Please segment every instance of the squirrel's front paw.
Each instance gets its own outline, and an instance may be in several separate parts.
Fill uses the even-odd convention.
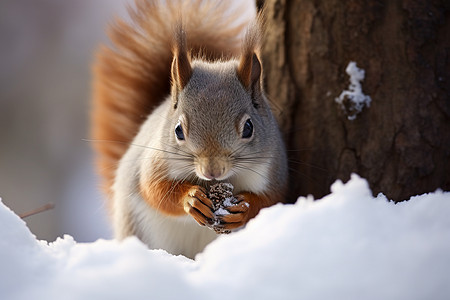
[[[242,195],[238,195],[234,197],[238,200],[232,205],[225,208],[228,214],[224,214],[216,217],[219,222],[214,225],[216,232],[223,233],[221,232],[227,233],[234,229],[241,227],[247,223],[249,219],[249,207],[250,207],[249,203],[245,201],[245,197]]]
[[[211,225],[214,223],[213,202],[206,196],[206,190],[202,187],[198,186],[194,186],[189,189],[187,193],[184,197],[183,202],[185,212],[192,216],[201,226]]]

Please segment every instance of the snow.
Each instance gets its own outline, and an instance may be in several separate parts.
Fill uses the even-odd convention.
[[[348,65],[346,69],[346,73],[350,76],[350,84],[348,90],[344,90],[335,100],[347,114],[348,120],[354,120],[356,117],[362,110],[365,106],[370,107],[371,100],[370,96],[364,94],[362,91],[361,81],[363,81],[365,76],[365,71],[357,67],[356,62],[351,61]]]
[[[319,201],[313,201],[312,197],[302,197],[293,205],[278,205],[265,209],[242,230],[228,235],[222,235],[193,260],[169,254],[162,250],[148,250],[137,238],[129,238],[122,242],[102,239],[92,243],[77,243],[68,234],[52,243],[36,240],[23,221],[0,202],[0,299],[259,299],[450,299],[450,217],[450,193],[440,191],[413,197],[409,201],[395,204],[381,194],[374,198],[366,181],[354,174],[351,180],[345,184],[339,181],[332,185],[330,194]]]
[[[231,197],[227,197],[223,202],[224,207],[230,207],[234,205],[235,205],[236,199],[237,198]],[[249,204],[247,203],[246,203],[247,205]]]
[[[217,216],[224,216],[229,214],[229,213],[225,208],[219,207],[215,212],[214,210],[214,214]],[[215,224],[219,224],[217,220],[216,220]]]

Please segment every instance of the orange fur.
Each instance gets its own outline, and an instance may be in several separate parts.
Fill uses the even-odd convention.
[[[226,230],[231,230],[239,228],[246,224],[248,221],[256,216],[262,208],[268,207],[282,201],[283,197],[282,193],[274,193],[273,195],[269,196],[265,194],[256,194],[248,192],[244,192],[236,196],[238,199],[246,202],[250,205],[247,207],[243,204],[238,205],[228,208],[228,211],[232,214],[225,215],[221,218],[224,223],[222,224],[222,228]]]
[[[258,195],[253,193],[245,192],[240,194],[244,197],[245,202],[249,203],[249,207],[248,218],[245,223],[256,216],[262,208],[268,207],[273,205],[279,202],[283,202],[283,193],[275,193],[271,195],[262,194]]]
[[[249,26],[245,35],[244,41],[242,45],[241,57],[239,65],[237,74],[241,82],[245,87],[249,88],[250,84],[254,81],[258,80],[261,72],[261,67],[257,56],[260,50],[262,38],[261,36],[262,32],[261,31],[263,23],[263,14],[259,14],[254,22]],[[255,63],[257,68],[255,69]]]
[[[167,215],[176,216],[184,215],[185,213],[182,200],[192,186],[192,184],[178,182],[167,180],[159,180],[149,179],[151,180],[141,182],[140,189],[142,196],[150,206]]]
[[[195,0],[191,1],[169,0],[164,2],[148,0],[136,0],[134,9],[129,10],[133,24],[128,24],[122,20],[117,20],[108,32],[114,48],[100,47],[93,68],[94,75],[93,86],[92,135],[97,156],[97,168],[103,179],[103,189],[111,199],[111,190],[119,160],[123,156],[145,119],[152,111],[170,93],[170,74],[172,58],[173,30],[172,25],[180,22],[180,14],[183,18],[183,25],[187,34],[187,46],[193,55],[203,55],[203,59],[216,59],[238,57],[240,50],[240,34],[247,24],[237,22],[238,13],[229,13],[229,1],[209,1]],[[229,17],[225,18],[221,15],[228,10]]]

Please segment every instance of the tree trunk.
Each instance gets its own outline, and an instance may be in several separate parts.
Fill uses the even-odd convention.
[[[396,201],[405,200],[414,195],[433,191],[438,188],[450,190],[450,10],[448,1],[397,0],[393,1],[288,0],[267,0],[267,33],[262,54],[265,72],[266,90],[271,100],[285,136],[290,159],[291,179],[291,201],[295,201],[295,196],[309,194],[320,197],[328,193],[330,185],[337,179],[348,180],[351,173],[356,173],[368,180],[374,194],[382,192],[389,198]],[[371,97],[370,107],[364,107],[354,120],[348,120],[353,113],[347,104],[345,111],[335,100],[343,90],[349,90],[349,77],[345,71],[350,61],[355,61],[358,67],[365,70],[365,78],[362,82],[362,91]]]

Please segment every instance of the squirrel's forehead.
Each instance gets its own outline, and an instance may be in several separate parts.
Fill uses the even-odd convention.
[[[224,67],[220,72],[212,72],[208,69],[197,69],[193,74],[190,81],[183,92],[179,104],[183,106],[182,110],[186,112],[193,118],[199,119],[207,117],[223,122],[229,119],[233,122],[248,110],[251,105],[251,100],[239,81],[236,76],[235,69],[231,70]]]
[[[237,118],[241,115],[247,111],[241,106],[236,104],[236,102],[229,101],[230,99],[226,97],[216,97],[196,101],[194,98],[191,103],[187,103],[185,111],[190,121],[194,121],[202,120],[206,118],[219,121],[233,120]]]
[[[251,99],[240,86],[240,82],[233,83],[223,82],[214,82],[214,81],[200,87],[198,86],[193,90],[187,90],[183,97],[184,99],[180,101],[185,108],[185,109],[190,110],[207,113],[218,114],[224,113],[231,114],[234,112],[239,113],[239,111],[246,110],[251,103]]]

